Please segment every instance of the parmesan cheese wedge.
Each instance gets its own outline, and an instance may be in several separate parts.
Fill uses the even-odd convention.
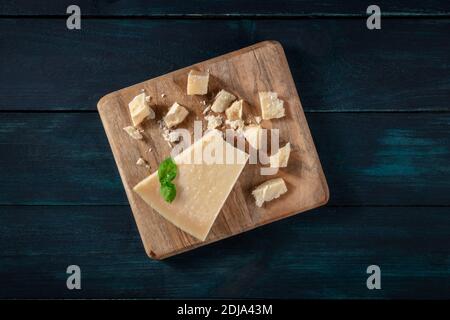
[[[236,100],[236,97],[232,94],[222,89],[216,96],[215,100],[211,108],[212,111],[219,113],[223,112],[229,107],[232,102]]]
[[[191,70],[188,75],[187,92],[188,95],[204,95],[208,93],[209,72],[200,72],[195,70]]]
[[[144,119],[148,117],[152,119],[156,118],[155,117],[155,114],[153,110],[149,107],[146,101],[146,98],[145,93],[141,93],[133,98],[133,99],[128,105],[133,125],[133,126],[137,126],[144,121]]]
[[[233,121],[242,119],[243,109],[243,100],[239,100],[232,103],[232,105],[227,109],[226,109],[225,113],[228,120]]]
[[[285,116],[284,102],[278,98],[277,92],[259,92],[259,96],[262,115],[262,119],[267,120],[277,118],[281,118]]]
[[[174,158],[178,168],[178,174],[173,182],[177,189],[177,194],[172,203],[166,203],[159,192],[159,182],[157,172],[146,178],[136,185],[133,189],[141,198],[161,215],[176,226],[201,241],[205,240],[214,222],[247,162],[249,155],[227,143],[222,137],[220,132],[213,130]],[[205,158],[211,149],[223,151],[222,156],[217,155],[221,152],[216,152],[215,164]],[[195,153],[203,153],[203,158],[200,164],[194,164]],[[230,154],[234,154],[234,161],[226,161]]]
[[[168,112],[164,118],[165,125],[169,128],[171,128],[179,124],[184,121],[184,120],[187,116],[189,112],[187,109],[175,102],[171,107]]]
[[[272,201],[274,199],[279,198],[283,194],[287,192],[287,188],[285,183],[282,178],[277,178],[266,181],[253,190],[252,194],[256,201],[256,205],[261,208],[264,202]]]

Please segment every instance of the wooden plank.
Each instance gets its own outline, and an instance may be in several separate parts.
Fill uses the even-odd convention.
[[[283,48],[277,41],[265,41],[173,72],[109,94],[99,101],[98,108],[117,166],[147,253],[152,258],[161,259],[217,241],[325,204],[329,198],[328,187],[290,71]],[[148,204],[132,188],[149,175],[148,169],[136,166],[137,159],[142,158],[155,167],[171,154],[172,148],[168,146],[156,121],[146,121],[140,126],[144,131],[145,140],[133,141],[122,129],[131,124],[128,103],[143,90],[153,98],[151,102],[159,121],[175,101],[190,110],[187,119],[176,128],[187,129],[194,137],[194,121],[197,119],[205,125],[204,107],[200,103],[212,104],[217,93],[223,88],[245,101],[244,112],[247,121],[261,115],[259,104],[258,91],[275,91],[284,102],[285,117],[281,119],[263,120],[261,126],[266,129],[276,129],[279,133],[280,144],[284,145],[289,142],[292,147],[288,166],[269,176],[262,176],[260,171],[268,165],[254,164],[247,164],[240,175],[220,212],[219,217],[204,241],[200,241],[194,237],[184,232],[162,217],[156,208],[165,206],[166,202]],[[272,178],[282,178],[287,186],[287,192],[279,199],[266,204],[262,207],[257,207],[251,192],[257,186]],[[209,73],[208,95],[188,96],[186,92],[188,74],[192,69]],[[189,205],[176,199],[166,210],[181,210]],[[190,188],[194,185],[190,178],[183,187]],[[218,191],[227,187],[222,185]],[[147,152],[151,147],[154,152]],[[230,166],[226,170],[230,173]],[[163,99],[160,94],[166,95]]]
[[[0,298],[245,298],[450,298],[450,270],[448,238],[450,227],[448,208],[401,208],[320,208],[309,213],[296,216],[161,262],[148,259],[144,252],[129,208],[124,206],[23,206],[0,207],[0,273],[1,277]],[[82,290],[66,290],[66,267],[73,264],[81,267]],[[380,265],[382,290],[366,290],[366,268],[373,264]]]
[[[450,157],[450,113],[310,113],[306,115],[329,185],[332,205],[450,205],[448,194],[450,187],[450,168],[447,161]],[[0,158],[0,204],[128,204],[100,119],[96,113],[3,113],[0,131],[0,143],[3,152]]]
[[[321,16],[352,15],[365,15],[368,4],[355,0],[342,2],[337,0],[316,1],[310,0],[281,0],[277,1],[265,0],[249,0],[243,1],[233,0],[229,1],[223,0],[215,0],[211,1],[195,0],[188,1],[176,0],[169,1],[159,0],[146,1],[142,0],[98,1],[79,0],[75,3],[80,6],[82,14],[86,15],[109,16],[145,16],[149,17],[160,16],[196,16],[200,15],[229,16],[274,16],[278,17],[293,16]],[[416,0],[400,0],[394,1],[378,0],[377,4],[385,15],[409,15],[413,16],[436,15],[448,15],[450,11],[449,1],[437,0],[420,1]],[[65,15],[67,7],[74,3],[69,0],[32,2],[25,0],[4,0],[0,5],[0,15],[25,15],[29,16],[46,15]]]
[[[265,40],[279,40],[285,48],[288,59],[305,111],[388,111],[395,110],[412,111],[423,110],[430,111],[449,110],[450,86],[450,43],[448,39],[450,19],[385,19],[381,31],[371,31],[366,28],[365,19],[246,20],[104,20],[84,19],[81,31],[67,31],[64,19],[56,19],[0,19],[0,37],[2,41],[2,58],[0,62],[0,110],[94,110],[98,100],[102,95],[191,64]]]

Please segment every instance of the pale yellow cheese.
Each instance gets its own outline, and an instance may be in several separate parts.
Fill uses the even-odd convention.
[[[236,131],[236,132],[240,134],[243,132],[245,124],[243,120],[239,119],[240,120],[227,120],[225,121],[226,125],[227,125],[232,129]]]
[[[200,72],[195,70],[191,70],[188,75],[187,90],[187,94],[190,95],[204,95],[208,93],[209,72]]]
[[[243,100],[239,100],[232,103],[232,104],[225,112],[226,115],[228,120],[233,121],[242,119],[243,107]]]
[[[184,121],[184,120],[187,116],[189,112],[187,109],[175,102],[171,107],[166,115],[165,114],[164,121],[165,123],[168,128],[174,127]]]
[[[257,150],[258,150],[262,147],[264,135],[263,134],[263,129],[258,125],[250,125],[244,128],[244,136],[245,138],[248,142],[250,146]]]
[[[143,139],[143,136],[139,130],[132,126],[128,126],[123,128],[124,131],[127,132],[130,137],[136,140],[140,140]]]
[[[277,153],[269,157],[270,163],[270,167],[275,168],[286,167],[288,163],[289,158],[291,149],[290,147],[290,143],[287,143],[284,147],[280,148]]]
[[[147,203],[164,217],[178,227],[201,241],[205,240],[217,216],[236,182],[248,159],[248,154],[228,144],[217,130],[213,130],[174,158],[178,168],[178,174],[173,182],[176,186],[177,194],[172,203],[167,203],[159,193],[159,180],[156,172],[139,183],[134,189],[142,198]],[[222,150],[222,156],[218,156],[214,164],[204,156],[199,164],[194,164],[195,154],[199,153],[208,154],[211,149]],[[232,154],[234,161],[225,161]]]
[[[236,100],[236,97],[232,94],[224,90],[221,90],[216,96],[215,100],[211,108],[211,110],[218,113],[223,112],[229,107],[232,102]]]
[[[128,104],[131,117],[133,125],[136,126],[140,124],[144,119],[148,117],[152,119],[156,118],[155,117],[155,114],[153,110],[149,107],[146,101],[145,93],[141,93],[133,98],[133,100]]]
[[[262,114],[262,119],[266,120],[271,119],[284,117],[285,115],[284,103],[278,96],[276,92],[259,92],[260,105]]]
[[[222,125],[223,121],[222,117],[220,116],[209,115],[204,118],[207,120],[207,129],[210,130],[215,129],[220,126]]]
[[[287,188],[285,183],[282,178],[277,178],[266,181],[253,190],[252,194],[256,201],[256,206],[261,207],[264,202],[272,201],[274,199],[279,198],[283,194],[287,192]]]

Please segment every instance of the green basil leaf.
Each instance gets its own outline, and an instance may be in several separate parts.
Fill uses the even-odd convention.
[[[175,199],[176,195],[176,188],[174,184],[170,182],[163,182],[165,183],[161,183],[160,192],[165,201],[170,203]]]
[[[159,180],[161,184],[165,182],[170,182],[175,179],[175,178],[177,174],[177,167],[175,163],[172,158],[168,157],[170,158],[165,159],[159,166],[158,170],[158,174]]]

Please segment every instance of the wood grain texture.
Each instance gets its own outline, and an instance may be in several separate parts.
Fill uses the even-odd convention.
[[[79,0],[75,3],[80,6],[83,15],[115,16],[144,16],[149,17],[158,16],[198,16],[206,15],[250,17],[259,16],[281,17],[290,16],[331,16],[340,15],[344,16],[353,15],[365,16],[369,4],[356,0],[343,1],[335,0],[318,1],[308,0],[280,0],[276,1],[266,0],[248,0],[244,1],[234,0],[193,0],[189,1],[177,0],[166,1],[162,0],[147,1],[143,0],[114,1],[100,0],[93,1],[85,0]],[[383,15],[410,15],[414,16],[433,15],[450,15],[450,6],[448,1],[437,0],[420,1],[416,0],[398,0],[394,1],[378,0],[376,4],[381,7]],[[24,0],[3,0],[0,5],[0,15],[29,15],[33,16],[44,15],[65,15],[67,7],[74,3],[69,0],[52,1],[48,0],[36,2]]]
[[[265,41],[192,66],[187,67],[106,95],[98,102],[98,108],[118,169],[147,253],[152,258],[161,259],[208,244],[325,204],[329,198],[328,186],[313,142],[282,46],[274,41]],[[275,91],[284,102],[286,115],[283,119],[264,120],[261,125],[267,129],[278,129],[281,143],[291,142],[292,149],[288,167],[279,170],[276,176],[261,176],[260,169],[264,166],[247,164],[227,199],[205,241],[200,241],[176,227],[152,208],[136,193],[131,189],[149,175],[148,169],[136,166],[136,159],[143,158],[154,168],[170,155],[171,149],[162,136],[162,131],[155,121],[147,121],[142,124],[145,139],[138,141],[132,140],[122,129],[131,124],[128,103],[143,90],[154,99],[150,102],[160,120],[175,101],[189,109],[189,114],[185,121],[177,127],[188,129],[193,136],[195,119],[204,119],[204,108],[200,102],[206,98],[209,104],[214,101],[214,97],[221,89],[225,89],[246,102],[245,113],[254,116],[261,115],[259,104],[258,91]],[[251,191],[263,182],[275,177],[282,177],[287,184],[288,190],[282,199],[275,200],[260,208],[256,206]],[[210,77],[207,96],[187,96],[186,91],[188,72],[193,69],[205,72],[209,69]]]
[[[450,113],[307,113],[306,115],[331,191],[330,205],[384,205],[405,206],[412,205],[449,206],[450,170],[448,163],[450,156]],[[3,113],[0,129],[0,143],[2,150],[0,161],[0,204],[19,204],[30,205],[43,204],[62,205],[66,204],[107,205],[128,204],[107,140],[98,115],[94,113]]]
[[[102,95],[191,64],[267,39],[278,39],[284,46],[297,87],[302,88],[301,97],[305,111],[449,111],[450,85],[450,43],[448,39],[450,31],[450,19],[384,19],[381,31],[371,31],[366,28],[365,19],[243,20],[131,20],[127,19],[107,20],[85,19],[81,31],[68,31],[65,26],[65,18],[57,19],[0,19],[0,35],[2,50],[0,62],[0,110],[95,110],[97,101]]]
[[[0,210],[0,298],[260,298],[439,298],[450,298],[450,267],[448,237],[450,218],[447,208],[394,207],[374,208],[318,208],[307,214],[298,215],[205,247],[162,261],[148,259],[143,250],[130,209],[126,206],[2,206]],[[72,264],[80,265],[82,272],[82,290],[66,290],[66,267]],[[380,265],[382,274],[382,290],[366,290],[366,267],[372,264]]]

